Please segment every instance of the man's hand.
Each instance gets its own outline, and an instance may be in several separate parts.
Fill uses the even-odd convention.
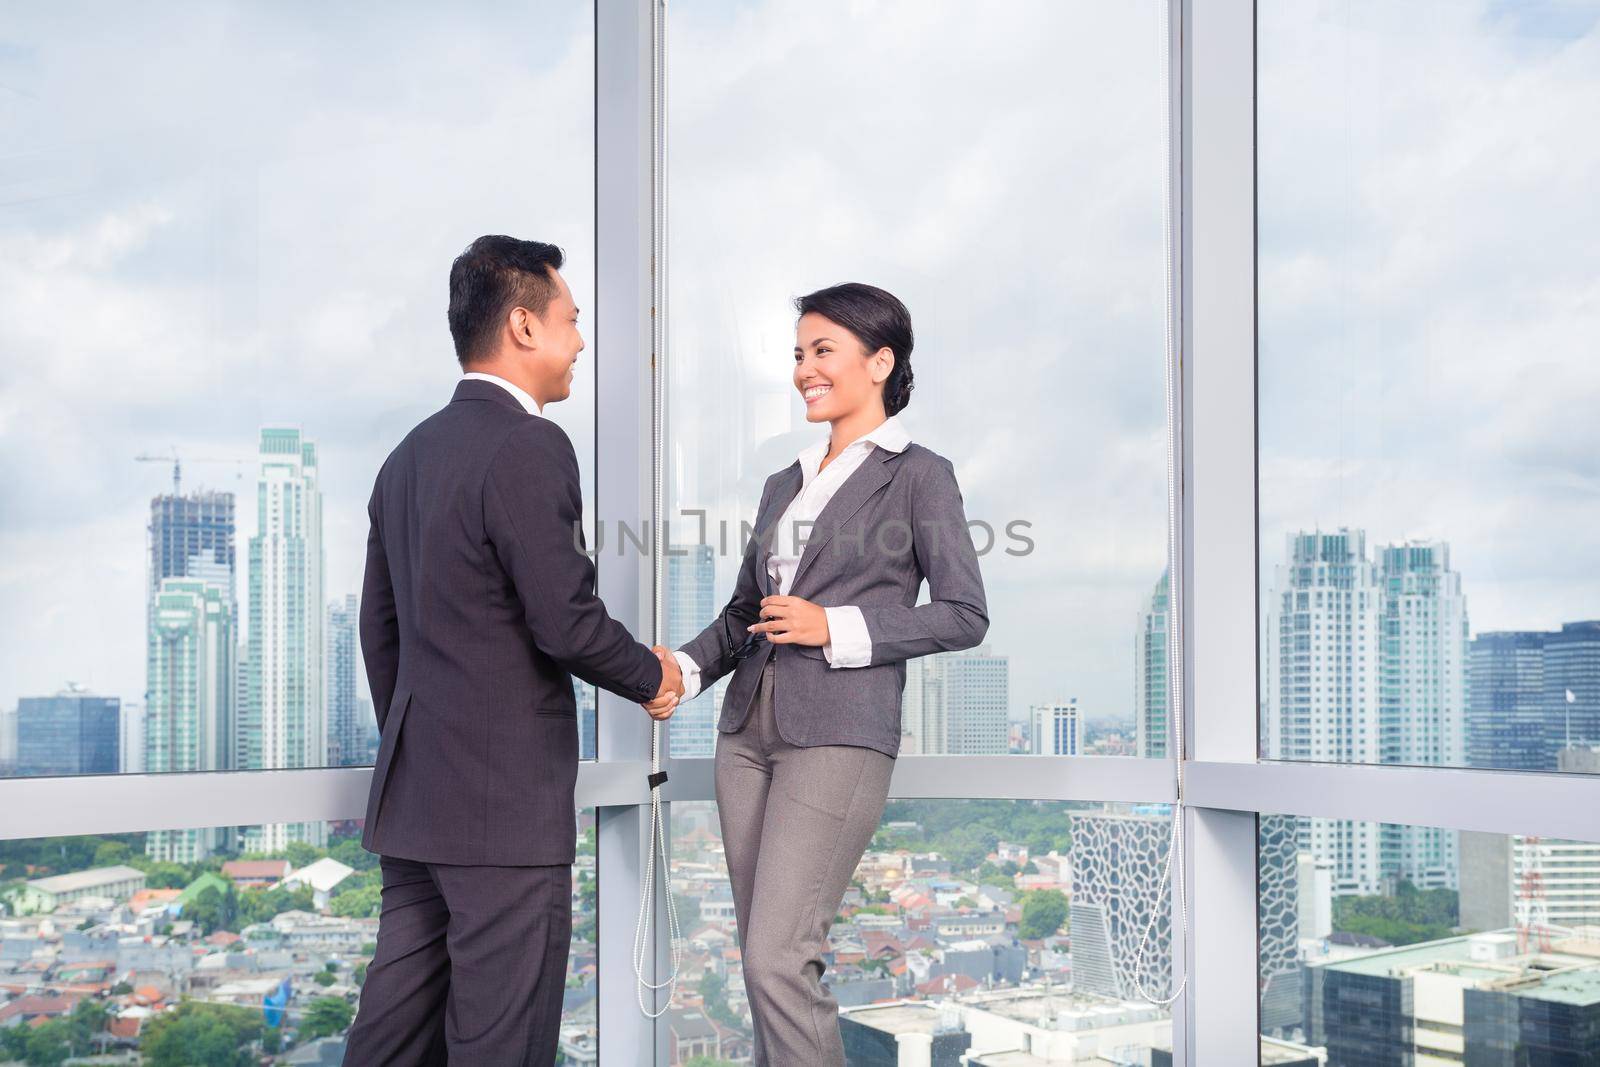
[[[664,721],[670,718],[678,701],[685,691],[681,670],[671,650],[659,645],[652,648],[662,666],[662,680],[660,689],[655,698],[643,705],[648,714],[657,721]]]
[[[761,621],[748,628],[751,633],[764,633],[773,644],[791,643],[819,647],[829,644],[830,633],[825,609],[802,598],[785,595],[774,595],[763,598],[760,604]]]

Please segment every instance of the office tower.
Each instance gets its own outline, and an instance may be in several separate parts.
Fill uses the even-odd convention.
[[[241,770],[319,767],[327,750],[323,673],[323,566],[321,499],[316,446],[296,429],[264,428],[260,434],[257,531],[249,540],[249,581],[248,678],[246,704],[240,715],[235,757]],[[321,823],[279,824],[250,828],[246,846],[249,851],[280,851],[291,840],[323,845],[326,827]]]
[[[1009,698],[1009,657],[993,653],[987,644],[969,650],[938,654],[943,675],[943,714],[947,751],[951,754],[1006,754]]]
[[[1559,631],[1546,636],[1543,663],[1546,721],[1549,748],[1557,753],[1570,746],[1585,750],[1600,744],[1600,619],[1565,623]]]
[[[1168,994],[1171,976],[1170,905],[1160,885],[1171,819],[1154,814],[1070,813],[1072,888],[1070,912],[1074,990],[1129,1000],[1139,997],[1132,980],[1139,943],[1154,915],[1139,973],[1144,989],[1156,997]]]
[[[712,620],[720,606],[715,599],[713,546],[709,544],[670,545],[666,559],[665,618],[665,646],[677,649],[696,637]],[[675,711],[669,725],[671,755],[676,758],[713,756],[715,743],[717,702],[711,685],[694,698],[680,705]]]
[[[1267,712],[1263,724],[1264,750],[1269,759],[1373,763],[1380,760],[1380,667],[1382,592],[1377,569],[1366,558],[1364,531],[1344,529],[1336,533],[1302,532],[1288,536],[1286,562],[1278,565],[1268,599],[1264,632]],[[1333,862],[1336,894],[1376,894],[1383,887],[1378,825],[1347,820],[1309,819],[1300,821],[1300,847]]]
[[[574,677],[573,685],[579,732],[579,748],[580,759],[597,759],[597,723],[596,688]]]
[[[1076,756],[1080,754],[1081,738],[1081,719],[1076,697],[1067,701],[1030,707],[1030,751],[1035,754]]]
[[[1558,927],[1600,927],[1600,843],[1464,831],[1461,836],[1462,877],[1459,902],[1461,927],[1470,930],[1490,930],[1511,926],[1519,920],[1518,904],[1528,903],[1528,894],[1536,891],[1543,916],[1540,923]]]
[[[236,574],[236,499],[232,492],[202,490],[184,494],[161,494],[151,499],[147,585],[147,704],[138,723],[124,715],[124,771],[224,770],[233,768],[232,742],[237,710],[238,662],[235,648],[217,649],[210,643],[225,636],[230,645],[237,640],[239,627]],[[151,855],[169,856],[184,853],[190,845],[160,846]],[[152,761],[149,749],[153,739],[158,749]],[[208,672],[203,682],[194,674],[198,669]],[[209,840],[196,847],[207,848],[218,842]]]
[[[158,583],[150,609],[147,667],[144,758],[147,770],[153,773],[218,771],[230,768],[234,713],[236,636],[234,630],[235,617],[227,588],[208,579],[167,576]],[[205,858],[224,844],[223,832],[216,829],[153,831],[146,838],[146,852],[152,859],[191,863]]]
[[[0,708],[0,777],[16,774],[17,752],[17,708]]]
[[[1383,590],[1383,640],[1380,650],[1381,762],[1405,765],[1464,765],[1465,759],[1466,666],[1468,643],[1468,613],[1459,573],[1450,569],[1448,544],[1440,541],[1416,541],[1382,547],[1377,563]],[[1422,888],[1456,888],[1458,881],[1457,831],[1425,826],[1386,826],[1383,832],[1384,871]]]
[[[164,578],[173,577],[201,579],[221,587],[230,606],[236,603],[235,497],[231,492],[199,491],[183,495],[163,494],[151,500],[149,589],[152,596]]]
[[[1141,610],[1135,635],[1134,666],[1134,695],[1136,752],[1139,757],[1164,758],[1168,756],[1168,733],[1170,721],[1168,690],[1168,644],[1169,576],[1165,571]]]
[[[948,751],[947,724],[945,713],[943,659],[939,656],[918,657],[906,662],[906,679],[902,702],[902,754],[941,754]]]
[[[121,707],[119,735],[119,764],[121,773],[130,774],[145,773],[147,769],[145,755],[146,733],[146,709],[143,704],[124,702]]]
[[[1514,770],[1548,770],[1554,766],[1555,756],[1545,710],[1544,667],[1546,632],[1485,632],[1472,639],[1468,653],[1466,727],[1467,764],[1474,767]]]
[[[53,696],[20,698],[16,714],[16,775],[21,776],[47,776],[120,773],[120,702],[119,698],[95,696],[75,684]]]
[[[357,766],[366,762],[365,724],[359,713],[357,703],[357,675],[360,659],[358,602],[354,594],[347,594],[342,601],[332,601],[327,605],[325,665],[327,682],[325,702],[329,741],[326,762],[328,766]]]
[[[1258,858],[1259,971],[1261,984],[1260,1024],[1263,1033],[1286,1036],[1303,1026],[1302,970],[1299,949],[1303,922],[1309,888],[1300,879],[1310,855],[1299,853],[1297,820],[1291,816],[1262,814],[1259,819]]]

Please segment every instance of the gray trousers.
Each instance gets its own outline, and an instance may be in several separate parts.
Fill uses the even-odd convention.
[[[875,750],[850,746],[795,747],[779,736],[773,709],[773,667],[770,658],[763,672],[752,713],[739,733],[719,734],[715,758],[716,794],[743,955],[743,976],[754,1021],[755,1067],[845,1067],[835,1001],[822,982],[827,935],[852,876],[882,817],[894,759]]]

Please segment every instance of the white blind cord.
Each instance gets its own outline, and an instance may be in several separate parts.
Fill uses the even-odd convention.
[[[667,294],[665,257],[666,245],[665,86],[666,44],[665,0],[652,4],[653,63],[652,70],[652,185],[653,189],[652,278],[651,456],[653,577],[652,640],[659,645],[664,634],[662,593],[665,579],[665,537],[663,480],[664,452],[664,370],[666,343],[665,315]],[[650,749],[650,806],[644,875],[633,949],[636,997],[641,1012],[651,1019],[662,1017],[671,1006],[683,958],[684,943],[671,888],[667,833],[659,788],[668,778],[661,768],[661,723],[652,719]],[[650,924],[655,905],[655,887],[658,856],[669,940],[670,970],[664,981],[653,983],[645,975],[651,969],[654,941],[650,935]],[[666,990],[664,1003],[652,1008],[661,990]]]
[[[1163,131],[1164,135],[1163,202],[1165,271],[1165,330],[1166,470],[1168,485],[1167,551],[1169,563],[1166,640],[1168,659],[1167,683],[1169,736],[1168,755],[1173,760],[1176,788],[1166,856],[1150,914],[1141,935],[1130,978],[1142,999],[1158,1006],[1171,1006],[1183,993],[1188,978],[1180,979],[1167,997],[1156,997],[1144,986],[1145,954],[1167,891],[1173,891],[1180,911],[1180,937],[1187,941],[1188,925],[1183,831],[1184,789],[1182,574],[1179,552],[1180,500],[1177,440],[1181,390],[1174,330],[1174,289],[1176,281],[1172,232],[1171,43],[1169,0],[1156,0],[1161,9],[1163,72]]]

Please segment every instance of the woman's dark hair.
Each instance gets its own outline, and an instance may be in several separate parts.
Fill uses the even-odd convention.
[[[459,361],[464,367],[476,359],[492,355],[489,350],[511,308],[522,306],[542,319],[559,288],[551,273],[563,266],[563,253],[556,245],[488,234],[475,240],[452,264],[449,281],[450,297],[447,317]]]
[[[913,386],[913,373],[910,358],[914,342],[912,323],[908,310],[900,300],[883,289],[860,283],[846,283],[819,290],[796,299],[795,306],[800,316],[815,313],[847,329],[860,340],[869,354],[886,347],[894,354],[894,366],[884,385],[883,399],[887,415],[893,415],[908,406]]]

